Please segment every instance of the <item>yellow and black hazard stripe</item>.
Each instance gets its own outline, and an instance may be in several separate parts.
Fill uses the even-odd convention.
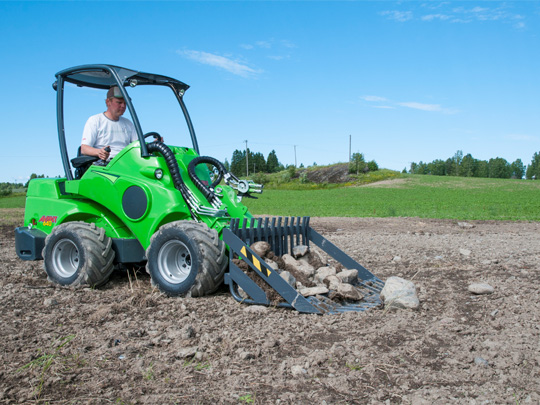
[[[257,258],[253,256],[253,254],[246,249],[246,246],[243,246],[240,251],[246,260],[252,263],[255,268],[262,274],[268,277],[270,276],[271,272],[268,268],[267,266],[262,266],[260,261]]]

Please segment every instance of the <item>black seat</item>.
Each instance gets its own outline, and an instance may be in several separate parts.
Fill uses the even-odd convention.
[[[75,170],[75,179],[80,179],[91,165],[95,162],[99,160],[99,158],[94,156],[82,155],[81,152],[81,147],[79,146],[76,158],[71,159],[71,163]]]

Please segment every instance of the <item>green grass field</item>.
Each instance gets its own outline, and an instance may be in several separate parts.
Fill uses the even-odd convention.
[[[25,198],[26,198],[24,193],[17,193],[9,196],[0,198],[0,209],[5,208],[23,208],[25,204]]]
[[[268,189],[256,200],[245,198],[243,201],[255,215],[310,216],[377,217],[407,217],[440,218],[468,220],[517,220],[540,221],[540,181],[449,177],[414,175],[405,175],[388,183],[374,183],[366,186],[319,189],[312,190]],[[24,208],[24,195],[16,195],[0,199],[0,209]]]
[[[407,217],[440,218],[471,220],[525,220],[540,221],[540,182],[519,180],[467,178],[411,175],[404,176],[390,184],[376,183],[368,186],[306,191],[302,190],[265,190],[258,200],[247,199],[243,200],[254,214],[308,216],[379,217]]]

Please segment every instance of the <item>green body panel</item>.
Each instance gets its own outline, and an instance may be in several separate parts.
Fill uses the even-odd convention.
[[[54,226],[69,221],[79,221],[92,222],[105,229],[106,235],[115,238],[137,238],[145,250],[149,246],[151,237],[161,225],[174,221],[192,219],[192,215],[180,192],[175,187],[165,160],[158,152],[147,158],[141,157],[139,142],[136,141],[126,147],[106,167],[93,165],[87,170],[80,180],[52,179],[35,179],[30,182],[27,197],[25,217],[25,225],[31,224],[49,234]],[[204,222],[221,235],[223,228],[227,227],[231,217],[236,218],[252,217],[246,207],[238,201],[235,190],[226,185],[216,187],[222,203],[220,209],[227,209],[228,217],[214,217],[201,215],[196,218]],[[193,149],[170,146],[175,155],[183,181],[202,206],[211,207],[201,191],[196,188],[188,174],[189,161],[198,156]],[[197,178],[211,183],[209,170],[202,164],[196,167]],[[136,192],[136,198],[131,198],[132,194],[125,194],[133,185]],[[154,176],[157,169],[163,170],[163,177],[159,180]],[[130,205],[134,206],[137,214],[133,215],[129,209]]]

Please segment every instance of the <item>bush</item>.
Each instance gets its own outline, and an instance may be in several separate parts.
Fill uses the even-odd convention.
[[[300,183],[302,184],[306,184],[310,182],[307,176],[307,171],[303,171],[300,176]]]
[[[291,165],[287,167],[287,170],[289,174],[291,179],[295,177],[296,175],[296,167],[293,165]]]
[[[12,194],[13,190],[12,185],[9,183],[0,183],[0,197],[4,197],[9,195]]]
[[[377,171],[379,170],[379,168],[377,164],[374,160],[367,162],[367,167],[368,167],[370,172]]]
[[[253,174],[252,179],[253,181],[258,184],[263,184],[263,185],[268,183],[268,176],[265,174],[261,172],[260,172]]]

